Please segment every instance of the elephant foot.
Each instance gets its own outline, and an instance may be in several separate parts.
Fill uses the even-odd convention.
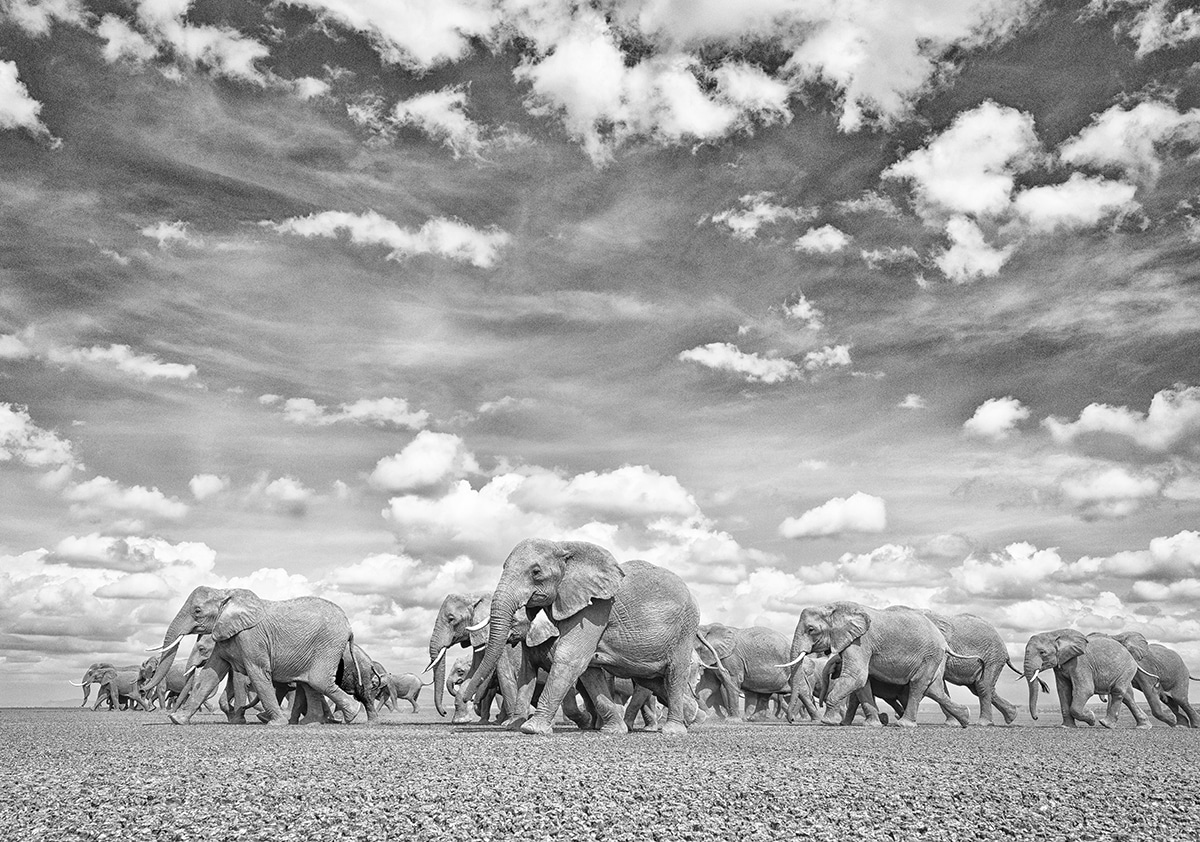
[[[461,712],[456,712],[452,720],[452,724],[468,724],[473,722],[474,718],[470,713],[465,711]]]
[[[687,726],[680,722],[673,720],[669,720],[662,725],[661,732],[665,736],[677,736],[686,735],[688,732]]]
[[[181,726],[188,724],[187,718],[181,717],[174,713],[171,713],[168,718],[174,725]]]
[[[245,719],[244,715],[228,715],[227,720],[228,724],[237,725],[243,725],[247,724],[247,720]]]
[[[978,726],[983,727],[994,727],[994,722],[989,719],[981,719],[977,722]]]
[[[1147,721],[1135,726],[1139,730],[1148,730],[1152,728],[1152,724]]]
[[[281,716],[279,717],[262,719],[260,714],[260,719],[265,726],[274,728],[277,727],[285,727],[289,724],[288,720]]]
[[[1113,729],[1115,724],[1116,723],[1110,723],[1107,719],[1102,719],[1098,722],[1103,728],[1108,729]],[[1088,723],[1091,725],[1095,723]]]
[[[616,735],[622,735],[627,734],[629,730],[623,719],[619,719],[603,725],[599,730],[601,734]]]
[[[913,728],[917,727],[917,723],[915,720],[911,720],[904,717],[901,717],[896,720],[895,725],[904,728]]]
[[[504,724],[504,729],[511,731],[519,731],[528,719],[525,717],[510,717]]]
[[[540,735],[551,735],[553,732],[553,726],[550,720],[539,715],[535,715],[520,726],[520,732],[525,734]]]
[[[828,713],[820,720],[820,724],[824,726],[840,726],[842,723],[842,716],[835,712],[833,713]]]

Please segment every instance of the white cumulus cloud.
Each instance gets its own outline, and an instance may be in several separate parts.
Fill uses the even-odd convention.
[[[1007,438],[1015,429],[1018,423],[1029,418],[1031,411],[1017,399],[1011,396],[1001,398],[986,399],[975,411],[971,418],[964,422],[963,429],[969,435],[993,441],[1001,441]]]
[[[1147,413],[1127,407],[1096,403],[1090,404],[1081,411],[1077,420],[1070,421],[1054,417],[1045,418],[1042,423],[1056,441],[1063,444],[1073,442],[1083,436],[1101,433],[1122,437],[1149,451],[1163,453],[1182,447],[1194,448],[1200,444],[1200,387],[1180,385],[1159,391],[1152,397]]]
[[[780,524],[779,531],[784,537],[794,539],[835,535],[854,532],[859,533],[882,532],[886,527],[886,506],[883,498],[857,492],[846,498],[833,498],[821,505],[805,512],[798,517],[789,517]]]
[[[800,367],[791,360],[775,357],[764,357],[754,353],[743,352],[734,344],[716,342],[683,351],[677,357],[682,361],[690,361],[715,370],[731,372],[742,376],[749,382],[758,382],[773,384],[800,377]]]
[[[819,228],[810,229],[797,239],[794,244],[794,250],[812,254],[832,254],[842,251],[851,241],[851,237],[832,225],[825,225]]]
[[[390,492],[410,492],[428,489],[480,472],[480,468],[474,456],[466,447],[462,439],[455,435],[423,430],[399,453],[379,460],[368,479],[373,486]]]

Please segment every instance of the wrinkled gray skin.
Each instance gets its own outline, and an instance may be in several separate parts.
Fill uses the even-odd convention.
[[[157,706],[166,709],[171,709],[183,688],[186,682],[185,668],[179,665],[173,665],[164,681],[151,691],[143,694],[147,699]],[[143,687],[153,676],[157,668],[159,656],[152,656],[144,661],[139,672],[139,687]]]
[[[1006,664],[1016,673],[1016,668],[1011,666],[1007,649],[999,633],[990,623],[972,614],[941,615],[930,611],[924,611],[946,638],[949,650],[969,657],[963,658],[948,654],[944,677],[948,683],[966,687],[979,699],[980,709],[979,725],[993,726],[992,707],[1000,711],[1007,725],[1011,725],[1018,715],[1016,706],[996,693],[995,686]]]
[[[601,732],[626,733],[622,708],[612,700],[601,670],[649,688],[670,709],[663,734],[684,734],[697,709],[690,680],[693,643],[698,626],[698,607],[687,586],[676,574],[641,560],[619,564],[608,551],[591,543],[529,539],[521,542],[508,556],[492,600],[488,642],[483,660],[464,692],[470,696],[491,677],[507,647],[517,609],[550,608],[547,614],[558,635],[551,645],[552,666],[535,714],[520,727],[527,734],[551,734],[554,718],[568,692],[581,680],[602,721]]]
[[[89,697],[92,683],[100,685],[92,710],[96,710],[107,700],[110,711],[126,704],[139,707],[144,710],[151,710],[152,706],[149,700],[144,697],[139,683],[140,665],[115,666],[107,662],[98,662],[89,666],[82,677],[83,699],[81,706],[86,706]]]
[[[1181,656],[1175,651],[1162,645],[1149,643],[1144,636],[1136,632],[1126,632],[1112,636],[1127,649],[1137,662],[1139,669],[1133,680],[1133,685],[1143,693],[1147,699],[1153,716],[1173,727],[1178,723],[1191,728],[1200,727],[1200,718],[1188,699],[1190,673]],[[1151,675],[1158,676],[1156,680]]]
[[[789,659],[789,642],[785,635],[765,627],[737,628],[718,623],[700,625],[694,650],[708,671],[713,672],[722,686],[724,707],[735,717],[740,714],[740,693],[745,695],[744,719],[748,721],[767,712],[771,695],[785,692],[791,695],[791,669],[780,666]],[[805,679],[797,674],[800,681]]]
[[[393,711],[397,711],[397,705],[400,700],[408,701],[412,708],[412,713],[419,713],[419,708],[417,702],[420,691],[423,687],[431,685],[422,683],[419,676],[412,673],[397,675],[386,673],[380,680],[379,688],[376,697],[381,706],[386,705]]]
[[[903,716],[908,702],[909,694],[909,685],[897,685],[872,677],[869,681],[870,692],[874,698],[886,701],[893,709],[897,717]],[[834,680],[840,676],[842,663],[840,655],[821,658],[821,674],[816,683],[819,689],[819,700],[822,706],[827,706],[826,699],[830,687]],[[834,709],[841,717],[841,725],[852,724],[860,707],[857,695],[852,695]],[[885,725],[889,722],[887,713],[879,713],[880,721]]]
[[[335,674],[335,680],[338,687],[362,705],[366,712],[368,725],[378,724],[378,715],[372,690],[373,667],[375,663],[363,649],[356,644],[348,644]],[[289,724],[298,724],[308,712],[310,692],[296,692],[289,716]],[[322,721],[330,724],[338,722],[329,709],[322,695]]]
[[[1023,675],[1029,684],[1029,706],[1031,717],[1037,721],[1038,684],[1035,677],[1043,670],[1053,668],[1064,727],[1076,727],[1076,722],[1081,721],[1094,726],[1098,719],[1085,708],[1092,694],[1105,694],[1108,698],[1106,716],[1098,722],[1107,729],[1115,726],[1122,702],[1129,708],[1139,728],[1149,728],[1151,724],[1133,700],[1132,681],[1138,670],[1138,664],[1126,648],[1113,638],[1100,634],[1085,635],[1071,628],[1034,634],[1027,643],[1024,656]]]
[[[491,723],[491,712],[495,699],[500,698],[504,709],[504,702],[497,677],[494,675],[491,681],[474,696],[474,708],[480,725]],[[459,692],[470,678],[475,665],[474,660],[459,656],[454,662],[447,674],[445,687],[447,692],[457,700]],[[502,712],[497,712],[497,723],[505,719]],[[455,722],[461,721],[456,713]]]
[[[893,685],[909,685],[909,697],[904,713],[895,724],[915,728],[920,701],[925,695],[937,702],[944,712],[966,727],[970,712],[950,699],[945,690],[943,680],[948,647],[944,635],[929,618],[917,610],[901,606],[878,610],[847,601],[803,609],[794,634],[790,652],[794,670],[808,654],[840,654],[842,658],[841,675],[831,683],[827,696],[827,710],[821,721],[829,725],[842,724],[834,709],[854,693],[863,707],[868,727],[882,725],[869,685],[871,677]],[[793,681],[793,704],[801,682]]]
[[[353,722],[360,707],[335,681],[345,647],[354,641],[345,612],[330,601],[312,596],[280,601],[263,600],[249,590],[197,587],[176,614],[164,637],[164,652],[148,690],[165,680],[182,635],[213,634],[215,651],[196,672],[194,688],[186,704],[182,704],[169,717],[176,724],[186,724],[231,669],[246,674],[263,707],[268,725],[287,724],[276,696],[275,684],[294,682],[304,686],[309,707],[305,723],[321,722],[321,694],[331,697],[346,722]]]
[[[435,664],[433,686],[435,707],[441,716],[447,715],[443,705],[443,687],[447,686],[445,679],[447,650],[455,645],[472,648],[471,666],[466,679],[458,684],[459,693],[455,695],[455,713],[452,721],[456,723],[471,722],[470,704],[474,698],[477,708],[483,709],[481,722],[488,722],[487,713],[490,708],[490,702],[485,706],[482,700],[462,694],[482,661],[488,637],[488,623],[492,601],[492,594],[450,594],[445,598],[436,618],[429,645],[431,664]],[[512,699],[517,697],[516,676],[521,658],[521,651],[509,651],[501,660],[494,678],[505,698]],[[484,624],[472,632],[468,627]]]

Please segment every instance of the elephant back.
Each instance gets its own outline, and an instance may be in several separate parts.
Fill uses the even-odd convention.
[[[1128,687],[1138,669],[1137,662],[1127,649],[1115,639],[1107,635],[1094,633],[1087,636],[1087,647],[1083,657],[1091,669],[1097,694],[1106,692],[1114,687]]]

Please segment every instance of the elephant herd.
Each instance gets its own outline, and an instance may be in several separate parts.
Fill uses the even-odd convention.
[[[775,630],[700,623],[699,607],[685,582],[667,569],[639,560],[620,563],[604,548],[586,542],[527,539],[511,550],[492,594],[448,594],[438,611],[428,644],[435,708],[445,717],[445,693],[454,697],[454,722],[489,721],[496,700],[504,726],[532,734],[549,734],[560,710],[581,728],[619,734],[638,726],[679,735],[713,711],[749,719],[765,716],[773,700],[777,715],[848,725],[860,711],[869,727],[888,723],[876,700],[888,703],[899,726],[914,727],[922,698],[932,699],[950,722],[967,727],[970,712],[950,697],[948,683],[967,688],[979,701],[979,724],[992,725],[995,709],[1007,725],[1015,721],[1018,708],[995,691],[1005,667],[1028,682],[1030,715],[1036,720],[1042,671],[1052,670],[1065,726],[1098,722],[1085,705],[1097,693],[1108,703],[1101,725],[1112,728],[1123,704],[1141,728],[1150,724],[1132,694],[1135,687],[1145,696],[1153,716],[1172,725],[1200,726],[1187,694],[1191,675],[1179,654],[1134,632],[1109,636],[1066,629],[1033,635],[1026,646],[1023,670],[1016,669],[996,628],[970,613],[947,616],[899,605],[878,609],[844,601],[802,610],[791,641]],[[334,721],[353,722],[362,708],[373,722],[379,705],[409,700],[415,713],[422,683],[416,675],[393,676],[361,649],[341,608],[322,598],[264,601],[248,590],[197,587],[171,621],[158,656],[135,668],[94,663],[85,675],[84,704],[93,681],[101,686],[96,704],[171,707],[170,720],[185,725],[227,679],[219,704],[231,722],[244,722],[248,708],[260,705],[259,719],[269,725]],[[201,635],[185,668],[174,665],[176,649],[187,635]],[[447,653],[456,645],[472,651],[448,668]]]

